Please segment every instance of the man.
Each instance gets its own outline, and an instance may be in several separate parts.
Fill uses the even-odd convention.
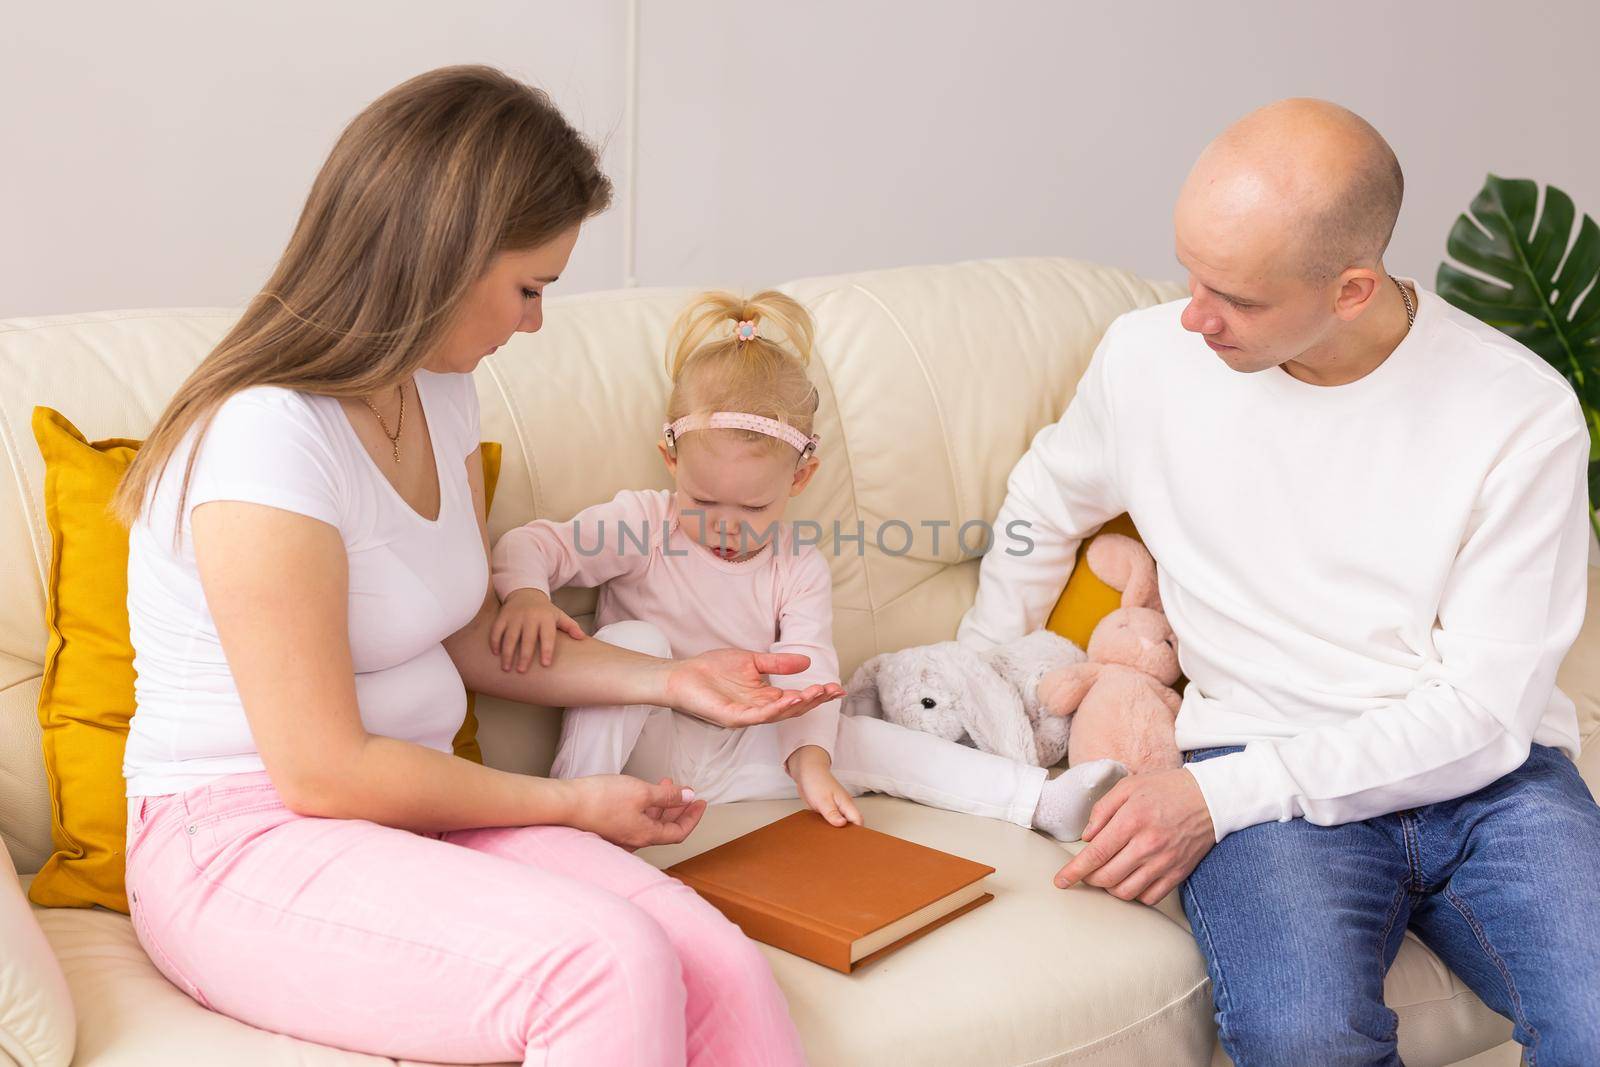
[[[1189,681],[1176,727],[1185,767],[1121,780],[1093,809],[1082,852],[1056,876],[1151,904],[1178,887],[1211,975],[1221,1042],[1237,1064],[1396,1064],[1395,1015],[1383,1004],[1382,981],[1409,925],[1491,1007],[1511,1018],[1531,1064],[1600,1064],[1600,813],[1571,761],[1579,746],[1575,708],[1553,681],[1585,615],[1588,433],[1571,387],[1534,354],[1410,281],[1391,278],[1382,261],[1401,204],[1402,172],[1387,142],[1360,117],[1326,102],[1290,99],[1247,116],[1207,147],[1187,179],[1175,210],[1176,254],[1189,276],[1190,299],[1125,315],[1110,326],[1061,421],[1042,430],[1012,474],[996,528],[1025,519],[1036,547],[1025,555],[992,548],[958,638],[980,648],[1039,627],[1062,586],[1082,537],[1127,510],[1159,563],[1160,589]]]

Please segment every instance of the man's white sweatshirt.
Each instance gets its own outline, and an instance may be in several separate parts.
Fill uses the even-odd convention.
[[[1302,817],[1319,824],[1341,824],[1465,795],[1518,767],[1534,742],[1578,752],[1575,705],[1555,687],[1555,674],[1584,620],[1589,531],[1585,477],[1590,442],[1576,397],[1565,380],[1532,352],[1419,287],[1416,321],[1400,346],[1368,376],[1338,387],[1311,386],[1278,367],[1255,373],[1234,372],[1179,321],[1183,301],[1128,313],[1111,324],[1062,419],[1040,431],[1010,476],[993,546],[982,561],[979,595],[960,625],[959,640],[982,648],[1041,627],[1064,584],[1080,540],[1109,518],[1127,511],[1158,562],[1160,591],[1189,682],[1176,725],[1180,749],[1245,744],[1245,751],[1189,765],[1210,809],[1218,838],[1260,822]],[[1024,529],[1033,547],[1004,533]]]

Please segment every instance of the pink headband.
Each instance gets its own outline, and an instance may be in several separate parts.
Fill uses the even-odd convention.
[[[707,416],[689,415],[663,425],[663,434],[669,454],[676,457],[676,439],[686,432],[705,429],[734,428],[749,430],[779,439],[793,446],[799,451],[802,462],[815,452],[820,438],[815,434],[808,436],[788,424],[762,416],[740,412],[717,411]]]

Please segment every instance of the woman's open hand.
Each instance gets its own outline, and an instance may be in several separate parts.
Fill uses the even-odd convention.
[[[673,663],[666,680],[669,706],[723,727],[736,728],[796,717],[818,705],[844,696],[844,689],[837,682],[810,686],[798,691],[785,690],[771,684],[765,676],[791,674],[805,669],[810,663],[808,656],[789,653],[761,653],[724,647]]]

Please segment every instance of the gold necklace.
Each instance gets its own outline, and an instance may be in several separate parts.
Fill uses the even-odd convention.
[[[405,394],[403,386],[397,385],[397,391],[399,395],[399,410],[395,432],[390,434],[383,416],[369,398],[365,396],[361,398],[377,418],[381,430],[390,442],[393,452],[394,463],[398,464],[400,460],[400,452],[398,446],[398,441],[403,431],[403,422],[405,406]]]

